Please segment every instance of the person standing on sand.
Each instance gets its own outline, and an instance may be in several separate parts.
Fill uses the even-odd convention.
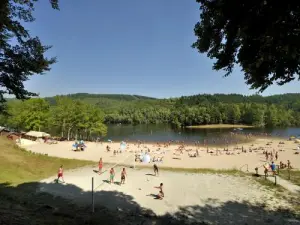
[[[276,175],[276,166],[274,162],[272,161],[271,165],[270,166],[274,176]]]
[[[57,182],[59,182],[59,180],[61,177],[64,184],[65,182],[63,176],[63,165],[61,165],[58,171],[58,175]]]
[[[125,180],[127,176],[127,174],[125,169],[124,167],[121,173],[121,184],[125,184]]]
[[[103,163],[102,158],[100,158],[98,166],[99,170],[98,169],[98,174],[101,174],[102,173]]]
[[[157,165],[155,163],[153,166],[155,176],[158,176],[159,174],[159,170]]]
[[[110,184],[113,183],[114,183],[114,179],[115,173],[113,168],[111,168],[110,171]]]

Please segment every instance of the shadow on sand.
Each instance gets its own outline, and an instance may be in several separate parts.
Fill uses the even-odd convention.
[[[151,174],[150,175],[149,173],[144,175],[148,176],[155,176],[155,174]]]
[[[135,224],[153,224],[157,225],[170,224],[175,225],[192,224],[224,224],[228,225],[251,224],[259,225],[262,224],[300,224],[299,217],[290,211],[285,209],[279,209],[273,211],[266,209],[264,205],[253,205],[248,202],[240,202],[230,201],[222,203],[215,199],[207,199],[204,205],[194,205],[181,207],[173,214],[169,213],[162,216],[155,215],[152,210],[146,209],[142,207],[136,202],[132,196],[120,192],[112,191],[99,191],[94,193],[95,205],[95,213],[91,213],[91,203],[87,204],[87,199],[91,199],[91,191],[85,191],[72,184],[48,183],[41,183],[34,182],[30,183],[26,183],[13,187],[6,183],[0,184],[0,198],[1,202],[0,211],[0,224],[29,225],[37,224],[42,225],[70,224],[72,225],[87,224],[91,225],[96,224],[114,225]],[[63,193],[66,198],[54,197],[55,193]],[[43,192],[39,191],[44,191],[51,192],[53,195]],[[149,195],[152,197],[158,197],[155,195]],[[150,197],[149,201],[152,201]]]

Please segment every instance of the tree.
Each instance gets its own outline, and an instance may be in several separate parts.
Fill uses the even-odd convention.
[[[34,9],[34,3],[38,0],[1,0],[0,7],[0,88],[1,86],[0,95],[0,103],[6,102],[3,96],[5,94],[11,94],[15,95],[17,99],[27,99],[32,96],[36,96],[38,94],[27,91],[24,86],[23,82],[29,79],[29,77],[35,74],[42,74],[46,71],[50,71],[50,65],[56,62],[56,58],[47,58],[43,55],[51,46],[44,46],[38,37],[31,37],[28,30],[23,27],[23,22],[33,22],[34,20],[32,13]],[[58,0],[49,0],[54,9],[58,9]]]
[[[62,137],[66,136],[69,141],[71,136],[77,138],[79,137],[83,139],[90,139],[91,135],[104,136],[107,131],[107,127],[103,124],[104,120],[104,113],[97,106],[86,103],[66,97],[60,97],[58,95],[55,99],[55,105],[51,107],[51,126],[59,128]]]
[[[200,5],[201,14],[200,21],[195,26],[194,30],[197,40],[193,43],[192,47],[197,49],[200,53],[206,53],[209,58],[216,60],[213,66],[214,70],[226,70],[225,77],[231,74],[236,63],[241,66],[246,82],[253,89],[258,89],[262,92],[275,82],[280,86],[297,78],[300,79],[299,73],[300,71],[300,30],[299,26],[300,18],[300,3],[296,1],[288,0],[281,2],[269,0],[257,1],[242,0],[238,1],[222,0],[196,0]]]
[[[20,101],[10,102],[8,106],[8,112],[10,116],[8,122],[9,125],[14,128],[20,130],[20,129],[31,130],[36,130],[40,131],[40,130],[48,125],[49,119],[48,121],[49,113],[49,106],[48,102],[44,99],[38,98],[33,98],[23,102]]]

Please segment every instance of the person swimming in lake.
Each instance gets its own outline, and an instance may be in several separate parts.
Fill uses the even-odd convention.
[[[158,199],[162,200],[164,197],[163,186],[163,182],[162,184],[161,182],[159,187],[154,187],[158,189],[159,189],[159,194],[157,196]]]
[[[114,181],[115,172],[113,168],[111,168],[110,171],[110,184],[115,182]]]
[[[125,169],[124,167],[121,173],[121,184],[125,184],[125,180],[127,176],[127,174]]]

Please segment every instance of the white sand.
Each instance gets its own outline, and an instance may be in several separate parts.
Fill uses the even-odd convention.
[[[65,171],[65,178],[66,184],[60,184],[54,183],[54,177],[41,181],[40,191],[71,199],[75,202],[90,205],[92,200],[91,193],[91,177],[93,176],[95,180],[95,205],[103,205],[111,209],[127,210],[134,211],[140,207],[152,210],[156,215],[163,215],[167,213],[173,214],[183,209],[180,207],[186,207],[185,210],[190,210],[192,215],[188,216],[198,221],[208,220],[212,222],[219,222],[216,224],[227,224],[223,221],[230,220],[230,224],[240,224],[241,216],[239,213],[250,213],[251,210],[246,209],[242,202],[247,202],[252,205],[264,204],[269,208],[280,206],[288,209],[290,206],[287,202],[276,198],[274,191],[268,190],[247,178],[223,175],[198,174],[184,173],[162,172],[159,177],[147,175],[153,171],[145,169],[134,170],[127,168],[128,178],[125,185],[109,184],[102,181],[108,179],[108,171],[101,175],[96,174],[93,170],[95,168],[82,168],[71,171]],[[224,215],[216,215],[211,219],[208,212],[203,216],[203,209],[221,207],[227,204]],[[158,186],[162,181],[164,185],[165,198],[162,200],[157,200],[150,194],[157,194],[158,190],[153,187]],[[120,174],[121,168],[116,168],[116,181],[120,181]],[[249,222],[258,219],[255,214],[252,219],[246,217],[244,222]],[[196,211],[202,208],[202,211]],[[233,222],[237,219],[236,223]]]
[[[30,146],[40,143],[40,142],[28,140],[28,139],[21,138],[20,141],[19,145],[25,147],[26,146]]]
[[[164,157],[163,163],[158,164],[160,167],[193,168],[233,169],[231,168],[246,170],[248,164],[249,171],[254,171],[254,167],[261,167],[266,161],[262,150],[258,150],[241,154],[241,150],[234,150],[234,146],[230,146],[229,150],[236,155],[226,155],[224,151],[223,152],[224,147],[214,148],[209,148],[216,153],[216,149],[222,150],[221,151],[218,156],[206,152],[206,148],[200,148],[199,151],[200,157],[194,158],[190,158],[185,150],[182,155],[177,151],[178,145],[172,145],[166,148],[162,146],[158,152],[154,153],[159,148],[150,143],[139,147],[133,144],[128,144],[127,152],[114,156],[112,151],[120,149],[120,143],[86,143],[87,147],[85,151],[81,152],[76,152],[72,151],[72,146],[73,142],[58,142],[58,144],[53,144],[37,143],[33,145],[24,146],[27,150],[52,156],[75,159],[83,159],[98,162],[100,157],[102,157],[104,163],[117,163],[121,162],[132,165],[134,158],[133,154],[136,152],[146,151],[149,147],[152,156]],[[269,151],[278,151],[279,159],[275,161],[278,165],[280,160],[286,163],[290,160],[294,168],[300,169],[300,154],[296,155],[294,154],[298,145],[292,141],[273,139],[257,139],[254,143],[240,144],[236,147],[243,147],[248,150],[249,148],[253,149],[262,147]],[[187,146],[186,149],[190,149],[193,154],[196,148],[195,146]],[[111,148],[111,152],[106,152],[106,147],[108,144]],[[279,141],[284,141],[285,145],[279,145]],[[272,145],[266,145],[269,141],[273,141]],[[133,157],[128,158],[129,154]],[[262,172],[262,168],[260,168],[260,173]],[[165,155],[161,153],[165,151]]]
[[[177,173],[162,171],[159,177],[145,175],[153,171],[149,169],[127,169],[128,177],[126,184],[121,186],[114,184],[108,184],[102,181],[109,179],[108,171],[101,175],[92,171],[98,168],[82,168],[71,171],[65,171],[66,184],[53,183],[54,177],[41,181],[40,191],[71,199],[77,203],[91,205],[91,178],[95,177],[95,204],[105,206],[111,209],[128,210],[133,212],[142,208],[152,210],[156,215],[175,214],[182,213],[193,220],[204,221],[215,224],[265,224],[271,221],[275,224],[300,224],[299,221],[289,221],[279,213],[274,214],[266,213],[262,207],[253,207],[258,204],[265,204],[268,209],[274,209],[279,206],[287,208],[291,207],[287,201],[277,198],[275,193],[253,182],[250,178],[220,175]],[[236,155],[227,155],[223,152],[217,156],[206,153],[206,148],[199,149],[200,157],[192,158],[188,157],[188,153],[184,150],[182,155],[175,150],[179,145],[173,145],[166,148],[160,147],[160,153],[165,152],[165,154],[154,153],[159,147],[150,144],[139,147],[137,145],[129,144],[127,152],[113,156],[113,150],[119,150],[120,143],[86,143],[87,147],[86,151],[78,152],[72,151],[72,142],[60,142],[52,145],[41,143],[24,147],[31,151],[59,157],[91,160],[97,162],[102,156],[104,164],[104,169],[109,169],[108,163],[120,162],[132,166],[134,153],[150,149],[151,155],[164,156],[164,161],[158,167],[197,168],[229,169],[234,168],[240,169],[243,165],[248,165],[250,171],[254,171],[254,167],[265,164],[265,158],[261,150],[244,153],[239,150],[233,150],[234,146],[228,148]],[[253,143],[243,144],[244,149],[264,147],[267,151],[278,151],[279,155],[277,162],[290,160],[295,168],[300,168],[300,155],[294,154],[298,145],[293,142],[284,140],[285,144],[281,146],[277,143],[281,140],[273,140],[272,145],[266,145],[271,139],[259,139]],[[158,185],[164,182],[165,199],[157,200],[151,195],[159,193],[154,187]],[[116,168],[116,181],[120,181],[120,174],[121,168]],[[188,145],[185,149],[191,149],[193,153],[197,147]],[[105,151],[108,144],[111,148],[111,152]],[[209,148],[215,152],[216,148]],[[153,163],[148,164],[151,168]],[[245,166],[242,170],[247,170]]]

